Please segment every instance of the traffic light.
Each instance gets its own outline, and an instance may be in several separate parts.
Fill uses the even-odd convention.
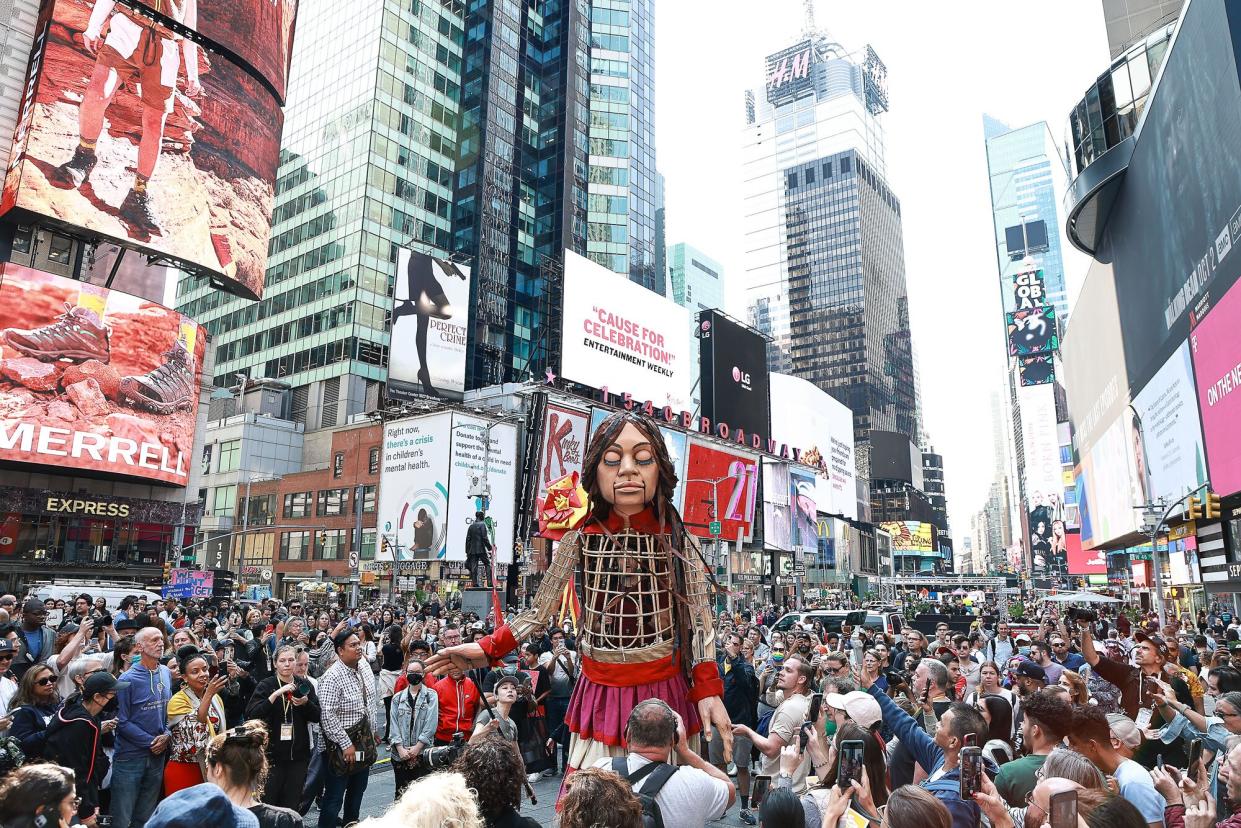
[[[1221,516],[1221,511],[1220,496],[1213,492],[1208,492],[1204,504],[1204,517],[1209,520],[1218,520]]]
[[[1186,522],[1201,519],[1203,516],[1202,505],[1202,501],[1197,495],[1189,497],[1184,517]]]
[[[389,553],[389,541],[387,536],[381,536],[381,551],[385,559]]]
[[[327,542],[327,535],[326,531],[320,531],[318,534],[318,543],[321,548],[326,546]]]

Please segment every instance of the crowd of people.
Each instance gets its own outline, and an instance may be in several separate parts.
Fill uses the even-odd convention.
[[[1241,827],[1241,638],[1236,620],[1213,612],[1160,625],[1157,619],[1048,609],[1037,623],[1016,625],[977,608],[964,622],[955,610],[924,632],[907,625],[899,635],[821,620],[779,625],[776,610],[718,614],[715,651],[732,731],[689,740],[680,713],[659,699],[638,700],[624,724],[624,753],[570,770],[566,714],[581,667],[571,623],[540,631],[514,655],[491,666],[429,674],[428,662],[440,649],[478,640],[495,625],[433,594],[424,603],[346,610],[270,600],[259,603],[124,599],[117,608],[84,594],[66,602],[0,595],[0,826],[111,825],[115,828],[200,824],[296,828],[315,807],[322,828],[355,824],[375,765],[385,753],[396,783],[392,808],[363,826],[535,826],[521,809],[539,777],[564,777],[557,809],[559,826],[641,826],[658,817],[667,828],[703,826],[736,808],[741,822],[775,828],[858,826],[1044,826],[1071,799],[1079,826]]]

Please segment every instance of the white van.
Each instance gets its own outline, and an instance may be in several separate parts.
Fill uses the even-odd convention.
[[[880,630],[898,642],[903,641],[904,620],[900,612],[876,610],[810,610],[803,612],[787,613],[775,623],[772,629],[777,631],[786,632],[796,624],[810,625],[819,620],[827,633],[840,633],[844,623],[854,626],[864,625],[875,630]]]
[[[83,593],[89,594],[93,599],[104,597],[108,611],[116,611],[119,607],[120,601],[127,596],[141,597],[146,599],[149,605],[163,597],[136,584],[130,585],[122,585],[83,581],[63,581],[54,583],[32,584],[27,593],[41,600],[51,599],[62,600],[71,605],[76,596]]]

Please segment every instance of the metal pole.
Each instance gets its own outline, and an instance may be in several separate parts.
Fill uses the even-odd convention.
[[[250,507],[251,489],[252,476],[247,470],[246,489],[246,493],[243,504],[243,533],[240,539],[238,570],[239,575],[244,572],[246,561],[246,554],[247,550],[246,537],[249,528],[248,523]],[[244,594],[244,588],[240,591]]]
[[[360,559],[363,541],[362,536],[363,486],[358,484],[355,488],[355,503],[357,507],[355,511],[355,543],[354,548],[357,553],[357,559],[360,565]],[[354,565],[351,569],[351,594],[350,609],[358,607],[359,577],[359,567]]]

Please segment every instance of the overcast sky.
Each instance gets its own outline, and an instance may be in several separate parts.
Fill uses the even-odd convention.
[[[871,44],[887,67],[891,111],[884,117],[889,183],[902,202],[906,271],[915,347],[920,363],[926,429],[944,458],[952,530],[959,550],[972,514],[982,507],[993,476],[989,392],[1002,386],[1004,358],[1003,327],[982,128],[984,111],[1013,127],[1046,120],[1060,142],[1067,113],[1109,61],[1100,0],[1041,0],[1035,3],[1006,0],[969,0],[954,4],[893,0],[818,1],[815,22],[851,52]],[[744,3],[734,0],[667,0],[656,4],[656,125],[658,166],[666,178],[667,243],[688,242],[725,264],[726,279],[741,273],[743,260],[740,145],[744,123],[743,90],[763,85],[764,56],[792,43],[804,25],[803,0]],[[1066,263],[1071,302],[1084,277],[1085,258],[1077,254]],[[727,288],[728,312],[744,320],[744,295],[737,277]]]

